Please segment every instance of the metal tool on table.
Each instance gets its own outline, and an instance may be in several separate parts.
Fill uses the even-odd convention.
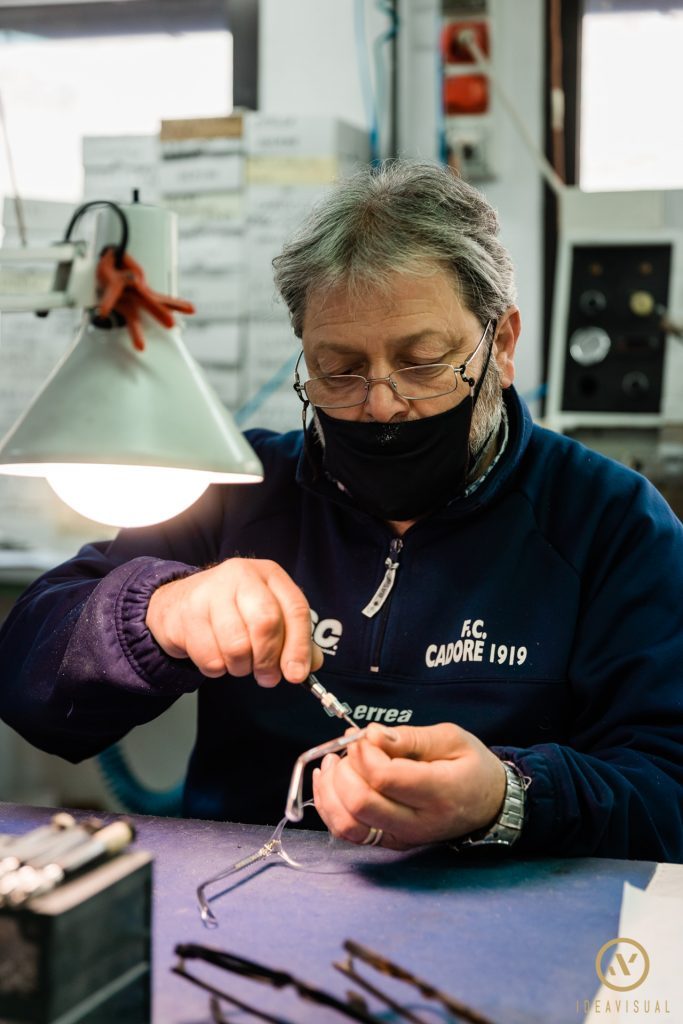
[[[127,821],[120,821],[105,827],[100,819],[92,817],[78,822],[69,813],[61,812],[53,816],[50,824],[33,830],[25,835],[10,837],[0,849],[0,907],[7,905],[18,906],[31,896],[49,891],[69,876],[94,861],[119,852],[129,845],[134,836],[134,829]]]
[[[146,851],[129,849],[134,833],[133,825],[124,818],[106,824],[96,816],[82,817],[59,812],[47,824],[22,835],[6,836],[0,843],[0,862],[5,872],[0,878],[0,1020],[79,1024],[96,1019],[99,1024],[147,1024],[151,1019],[151,952],[152,858]]]
[[[65,833],[76,827],[76,821],[69,813],[59,812],[52,817],[50,824],[38,827],[24,834],[5,836],[0,851],[0,879],[17,869],[31,857],[38,856],[60,840]]]
[[[40,863],[26,864],[15,873],[14,883],[8,893],[0,895],[0,901],[4,900],[9,905],[15,907],[20,906],[32,897],[47,893],[78,872],[126,849],[135,837],[135,830],[129,822],[121,820],[106,826],[91,834],[87,834],[87,838],[70,849],[40,858]]]

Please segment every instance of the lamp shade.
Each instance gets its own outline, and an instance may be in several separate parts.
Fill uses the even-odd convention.
[[[87,311],[75,341],[20,419],[0,443],[0,474],[46,476],[58,494],[85,516],[116,526],[143,525],[165,519],[191,504],[210,483],[259,482],[263,477],[262,465],[181,340],[179,327],[164,328],[148,315],[140,314],[145,343],[144,351],[135,350],[126,327],[106,329],[94,325]],[[149,283],[175,294],[175,220],[168,210],[126,206],[131,227],[130,246],[144,258]],[[100,221],[98,247],[116,237],[118,226],[108,213]]]
[[[178,328],[164,329],[148,318],[144,325],[146,348],[140,353],[133,348],[127,329],[102,330],[92,325],[87,316],[72,348],[61,361],[25,413],[0,444],[0,472],[30,476],[65,477],[79,467],[87,488],[89,476],[94,489],[102,486],[102,467],[147,467],[147,474],[138,471],[133,500],[143,501],[139,489],[148,478],[154,490],[164,484],[159,470],[189,470],[185,482],[197,498],[210,482],[259,482],[264,476],[260,462],[181,341]],[[129,523],[96,516],[102,521],[124,526]],[[120,492],[120,476],[114,492]]]

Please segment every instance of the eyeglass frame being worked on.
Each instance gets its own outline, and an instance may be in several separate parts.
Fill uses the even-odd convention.
[[[306,807],[313,806],[313,800],[303,801],[304,772],[307,765],[332,753],[344,752],[350,744],[357,742],[365,736],[367,729],[357,729],[357,731],[313,747],[299,755],[294,765],[289,787],[284,817],[277,824],[273,832],[261,847],[253,853],[242,858],[234,864],[201,883],[197,888],[196,895],[201,918],[206,927],[213,928],[218,927],[218,922],[209,905],[211,901],[205,894],[207,888],[255,863],[267,860],[270,857],[277,857],[287,866],[297,870],[311,870],[295,861],[282,846],[282,834],[288,822],[301,822]],[[371,845],[376,845],[382,831],[371,829]]]
[[[174,951],[179,958],[179,963],[170,968],[172,972],[210,993],[213,1020],[219,1024],[225,1021],[217,1001],[224,1000],[240,1010],[271,1024],[292,1024],[287,1019],[257,1009],[189,972],[185,966],[185,959],[199,959],[216,967],[280,989],[293,987],[299,996],[306,1001],[332,1009],[351,1019],[367,1024],[377,1024],[385,1017],[376,1015],[368,1009],[365,999],[357,993],[349,992],[345,1002],[332,993],[310,985],[286,971],[275,969],[225,951],[192,943],[176,945]],[[354,964],[354,958],[392,978],[406,982],[416,988],[423,997],[439,1003],[449,1016],[449,1021],[464,1021],[468,1024],[497,1024],[493,1020],[371,949],[352,940],[344,940],[343,947],[348,957],[343,961],[333,961],[334,968],[352,980],[404,1019],[417,1024],[427,1024],[425,1018],[417,1015],[414,1010],[403,1006],[361,975]]]
[[[492,325],[495,332],[495,320],[489,319],[479,340],[473,350],[460,365],[449,363],[431,363],[408,367],[393,371],[387,377],[367,378],[358,374],[334,374],[311,378],[302,383],[298,370],[301,360],[304,355],[303,348],[300,353],[295,366],[293,387],[305,407],[309,403],[317,408],[332,409],[353,408],[364,405],[368,398],[371,384],[387,383],[396,395],[407,401],[421,401],[440,397],[457,391],[458,376],[472,389],[475,384],[475,378],[466,375],[467,368],[478,353]],[[395,379],[396,375],[422,370],[434,370],[437,366],[453,370],[453,387],[432,395],[412,396],[401,394]],[[307,392],[307,385],[331,379],[363,382],[365,392],[363,400],[342,405],[315,403]]]

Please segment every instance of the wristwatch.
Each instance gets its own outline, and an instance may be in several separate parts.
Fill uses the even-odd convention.
[[[506,789],[503,805],[497,819],[487,828],[478,830],[455,840],[450,843],[453,849],[458,850],[487,845],[512,846],[520,837],[524,822],[525,802],[525,793],[531,781],[528,777],[524,776],[513,762],[502,761],[506,774]]]

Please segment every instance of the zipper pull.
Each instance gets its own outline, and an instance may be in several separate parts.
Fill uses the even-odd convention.
[[[394,585],[397,570],[399,566],[399,562],[392,559],[392,557],[387,557],[384,562],[386,570],[377,590],[366,606],[362,611],[362,614],[369,618],[374,617],[384,604],[388,597]],[[391,541],[390,551],[394,556],[398,555],[403,545],[402,541],[399,537]]]

